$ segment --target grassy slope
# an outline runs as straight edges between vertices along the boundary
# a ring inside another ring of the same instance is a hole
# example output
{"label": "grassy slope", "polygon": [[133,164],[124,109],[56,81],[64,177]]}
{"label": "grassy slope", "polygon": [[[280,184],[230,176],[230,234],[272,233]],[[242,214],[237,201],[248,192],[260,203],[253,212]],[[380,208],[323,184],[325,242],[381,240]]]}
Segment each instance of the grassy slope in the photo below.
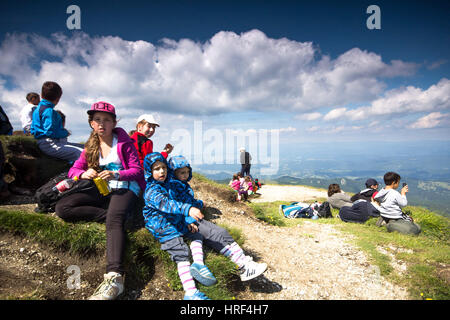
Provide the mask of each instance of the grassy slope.
{"label": "grassy slope", "polygon": [[[327,223],[336,225],[339,229],[353,236],[355,244],[367,253],[372,263],[380,268],[381,275],[392,281],[408,288],[411,298],[416,299],[450,299],[450,291],[448,270],[450,263],[450,219],[443,217],[424,208],[407,206],[404,210],[409,210],[414,219],[422,227],[422,233],[418,236],[413,236],[387,232],[385,227],[375,227],[376,218],[369,219],[365,224],[345,223],[337,218],[338,210],[332,209],[334,218],[329,219],[309,220],[315,223]],[[286,219],[283,214],[278,211],[280,204],[290,204],[282,201],[271,203],[254,203],[250,205],[258,218],[272,224],[282,227],[291,227],[303,223],[303,219]],[[399,274],[392,268],[390,253],[394,256],[396,260],[401,260],[407,263],[408,267],[406,272]],[[385,251],[380,252],[379,248],[383,248]]]}
{"label": "grassy slope", "polygon": [[[97,254],[104,251],[106,247],[105,225],[97,223],[67,223],[46,215],[22,211],[0,210],[0,230],[13,233],[19,234],[28,238],[51,246],[57,249],[62,249],[72,253],[84,255]],[[170,260],[169,254],[159,249],[160,245],[145,228],[136,231],[127,233],[127,246],[125,254],[125,265],[128,279],[134,282],[145,283],[149,281],[149,277],[151,265],[157,260],[162,261],[163,267],[173,290],[183,290],[177,273],[176,264]],[[217,284],[211,287],[205,287],[199,284],[198,287],[212,299],[219,300],[233,300],[235,295],[230,288],[230,284],[237,273],[234,264],[228,259],[221,255],[206,249],[205,254],[205,261],[218,280]],[[238,243],[242,244],[243,240],[238,229],[222,225],[222,227],[226,228]]]}

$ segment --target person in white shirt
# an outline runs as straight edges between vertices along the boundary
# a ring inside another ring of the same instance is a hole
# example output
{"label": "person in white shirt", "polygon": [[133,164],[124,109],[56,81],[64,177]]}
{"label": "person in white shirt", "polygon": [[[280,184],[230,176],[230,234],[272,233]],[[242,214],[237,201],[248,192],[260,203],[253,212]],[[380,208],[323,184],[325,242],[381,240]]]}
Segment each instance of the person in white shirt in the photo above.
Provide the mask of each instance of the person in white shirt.
{"label": "person in white shirt", "polygon": [[22,109],[20,113],[20,119],[22,124],[22,128],[23,130],[26,135],[31,135],[30,130],[31,125],[32,121],[32,115],[34,110],[40,102],[40,95],[34,92],[31,92],[27,94],[26,98],[28,102],[28,104],[23,108]]}
{"label": "person in white shirt", "polygon": [[378,209],[381,217],[386,223],[387,230],[390,232],[397,231],[401,233],[418,235],[421,231],[420,226],[413,221],[412,217],[403,212],[401,209],[407,205],[407,201],[406,194],[409,190],[407,184],[404,185],[400,193],[396,190],[399,187],[401,176],[394,172],[387,172],[384,176],[385,187],[376,194],[374,198],[380,205]]}

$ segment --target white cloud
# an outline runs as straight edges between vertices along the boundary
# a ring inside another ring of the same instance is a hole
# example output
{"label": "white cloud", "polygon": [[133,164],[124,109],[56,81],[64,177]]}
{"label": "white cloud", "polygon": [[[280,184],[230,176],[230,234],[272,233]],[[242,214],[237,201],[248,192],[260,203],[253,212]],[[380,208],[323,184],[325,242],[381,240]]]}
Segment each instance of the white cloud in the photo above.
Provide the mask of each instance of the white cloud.
{"label": "white cloud", "polygon": [[424,90],[416,87],[410,86],[403,88],[390,90],[384,94],[384,97],[376,99],[368,106],[361,107],[354,109],[337,108],[330,111],[324,118],[326,120],[344,119],[357,120],[362,120],[377,117],[389,117],[393,115],[401,116],[402,115],[408,115],[416,113],[438,110],[445,110],[450,109],[450,80],[443,78],[437,84],[431,85],[428,89]]}
{"label": "white cloud", "polygon": [[448,118],[448,114],[443,114],[439,112],[434,112],[422,117],[410,125],[409,127],[413,129],[423,129],[432,128],[436,127],[440,125]]}
{"label": "white cloud", "polygon": [[301,120],[312,121],[317,120],[322,117],[322,114],[318,112],[314,112],[312,113],[307,113],[298,115],[293,118]]}
{"label": "white cloud", "polygon": [[345,108],[336,108],[338,109],[334,109],[329,112],[324,116],[324,120],[327,121],[333,120],[341,117],[346,114],[347,109]]}
{"label": "white cloud", "polygon": [[285,128],[281,128],[277,130],[280,132],[295,132],[296,130],[297,129],[292,127],[289,127]]}
{"label": "white cloud", "polygon": [[[190,39],[173,40],[165,39],[155,44],[145,41],[127,41],[118,37],[98,37],[79,32],[69,37],[62,34],[55,34],[48,38],[35,34],[7,34],[0,46],[0,103],[10,111],[12,122],[19,124],[18,116],[14,111],[26,105],[25,94],[31,91],[39,92],[43,82],[50,80],[58,82],[63,88],[63,96],[58,107],[67,115],[68,125],[73,132],[89,129],[85,112],[94,101],[104,100],[114,104],[123,125],[132,125],[139,114],[153,112],[178,115],[210,115],[247,110],[258,111],[279,110],[303,114],[295,118],[311,121],[320,119],[322,115],[316,109],[339,106],[327,114],[324,120],[333,120],[348,114],[353,115],[352,111],[341,107],[351,103],[364,103],[380,96],[387,87],[382,78],[411,75],[416,71],[417,65],[396,60],[385,63],[380,55],[356,48],[343,53],[335,59],[322,55],[313,43],[293,41],[286,38],[272,39],[257,29],[239,34],[221,31],[205,42],[197,42]],[[376,101],[369,109],[377,110]],[[6,79],[13,82],[6,87]]]}

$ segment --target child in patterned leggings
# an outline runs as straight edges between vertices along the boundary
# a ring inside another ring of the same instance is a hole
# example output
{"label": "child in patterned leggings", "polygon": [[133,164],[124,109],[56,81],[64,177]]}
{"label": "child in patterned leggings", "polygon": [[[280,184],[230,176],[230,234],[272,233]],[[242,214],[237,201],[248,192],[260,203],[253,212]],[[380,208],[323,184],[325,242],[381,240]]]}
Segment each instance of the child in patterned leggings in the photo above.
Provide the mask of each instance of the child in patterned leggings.
{"label": "child in patterned leggings", "polygon": [[[194,199],[192,190],[187,183],[191,175],[190,167],[186,167],[187,161],[183,158],[175,157],[171,160],[174,170],[169,169],[165,158],[159,153],[153,153],[146,156],[144,163],[144,169],[147,187],[144,197],[145,205],[143,212],[147,228],[161,243],[161,249],[166,251],[170,254],[173,261],[177,263],[178,273],[184,289],[186,300],[204,300],[209,299],[203,293],[197,290],[194,279],[207,286],[214,285],[217,281],[203,261],[203,242],[228,257],[240,267],[241,280],[246,281],[261,275],[267,268],[266,264],[253,262],[251,257],[246,256],[242,250],[225,229],[203,219],[203,215],[200,210],[204,204],[200,201]],[[191,266],[189,261],[189,248],[194,262]],[[183,237],[191,240],[190,247],[185,243]],[[187,168],[189,172],[186,176],[184,170],[177,170]],[[180,179],[174,178],[179,174]]]}

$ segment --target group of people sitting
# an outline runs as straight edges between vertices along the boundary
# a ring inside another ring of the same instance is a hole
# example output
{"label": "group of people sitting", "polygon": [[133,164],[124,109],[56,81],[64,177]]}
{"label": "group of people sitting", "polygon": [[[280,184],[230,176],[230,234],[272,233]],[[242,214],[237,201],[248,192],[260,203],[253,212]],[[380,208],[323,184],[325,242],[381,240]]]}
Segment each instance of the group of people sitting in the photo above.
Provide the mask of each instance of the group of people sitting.
{"label": "group of people sitting", "polygon": [[332,208],[339,209],[339,216],[342,221],[363,223],[371,217],[379,217],[376,226],[385,226],[389,232],[395,231],[406,234],[411,234],[418,235],[421,231],[420,226],[406,213],[401,210],[407,205],[407,200],[406,193],[409,191],[408,186],[405,182],[400,192],[397,191],[401,179],[400,175],[394,172],[387,172],[383,178],[385,184],[384,188],[378,191],[379,184],[376,180],[371,178],[367,180],[365,184],[366,188],[351,197],[343,192],[338,184],[330,184],[328,190],[328,198],[327,200]]}
{"label": "group of people sitting", "polygon": [[[87,112],[87,118],[91,131],[87,142],[83,145],[67,143],[68,132],[64,128],[61,117],[54,109],[62,95],[62,88],[56,82],[44,82],[40,99],[32,98],[32,102],[38,104],[34,109],[30,108],[32,118],[29,127],[30,132],[38,141],[39,148],[47,155],[74,162],[68,173],[68,177],[80,180],[92,180],[100,177],[107,182],[110,193],[104,197],[96,187],[69,194],[58,201],[55,207],[55,214],[66,222],[89,221],[106,222],[106,254],[107,264],[105,278],[90,299],[111,300],[117,298],[124,290],[124,275],[125,221],[136,209],[137,200],[142,197],[145,203],[142,212],[147,230],[161,243],[161,249],[167,251],[177,265],[178,273],[185,292],[184,300],[205,300],[209,298],[197,289],[194,279],[206,286],[214,285],[217,280],[204,262],[203,243],[232,260],[238,267],[241,280],[247,281],[259,276],[266,270],[267,264],[254,262],[251,256],[246,255],[242,249],[225,229],[205,220],[202,212],[203,202],[195,198],[189,182],[192,177],[192,169],[186,158],[180,155],[166,159],[173,149],[173,145],[167,144],[162,152],[153,152],[153,144],[150,139],[159,125],[150,114],[139,117],[135,130],[129,133],[117,126],[116,109],[112,104],[102,101],[94,103]],[[193,260],[192,265],[189,258],[189,252]]]}
{"label": "group of people sitting", "polygon": [[[209,298],[197,289],[194,279],[206,286],[214,285],[217,280],[204,262],[203,243],[232,260],[239,267],[241,281],[247,281],[261,275],[267,268],[266,263],[258,263],[248,256],[225,229],[205,220],[202,212],[203,202],[195,198],[193,189],[189,185],[192,175],[192,169],[186,158],[180,155],[167,159],[174,147],[168,143],[162,152],[153,152],[153,143],[150,139],[159,125],[151,115],[143,115],[138,119],[135,130],[129,134],[123,128],[117,127],[116,108],[112,104],[102,101],[94,103],[87,112],[87,119],[92,132],[84,145],[67,142],[69,133],[64,127],[64,118],[54,109],[62,95],[62,88],[55,82],[44,82],[41,94],[27,96],[31,104],[23,113],[25,121],[23,131],[36,137],[38,146],[45,154],[72,162],[68,177],[80,180],[92,180],[98,177],[106,180],[111,191],[106,197],[95,188],[70,194],[57,202],[55,209],[56,215],[67,222],[87,221],[106,222],[106,254],[107,264],[104,280],[90,299],[116,299],[124,290],[124,257],[125,239],[124,222],[134,210],[139,198],[143,197],[145,204],[142,211],[147,229],[161,244],[161,249],[167,251],[177,265],[178,273],[185,292],[185,299],[205,300]],[[399,194],[396,190],[400,181],[400,175],[390,172],[384,176],[386,187],[378,192],[378,183],[373,179],[369,179],[366,184],[367,188],[351,198],[342,193],[338,185],[330,185],[328,201],[332,207],[340,209],[340,218],[345,221],[363,221],[364,217],[355,217],[354,212],[345,209],[357,210],[356,205],[363,203],[366,207],[365,216],[370,216],[369,210],[378,211],[389,230],[405,230],[405,226],[417,234],[421,229],[400,209],[407,204],[406,195],[409,188],[405,185]],[[262,186],[248,175],[236,173],[228,185],[237,192],[236,201],[248,201],[248,196]],[[194,261],[191,265],[189,253]]]}
{"label": "group of people sitting", "polygon": [[254,181],[250,175],[243,176],[241,172],[237,172],[239,173],[234,174],[228,185],[236,192],[236,201],[249,201],[248,199],[249,195],[255,194],[257,190],[261,188],[261,183],[256,178]]}

